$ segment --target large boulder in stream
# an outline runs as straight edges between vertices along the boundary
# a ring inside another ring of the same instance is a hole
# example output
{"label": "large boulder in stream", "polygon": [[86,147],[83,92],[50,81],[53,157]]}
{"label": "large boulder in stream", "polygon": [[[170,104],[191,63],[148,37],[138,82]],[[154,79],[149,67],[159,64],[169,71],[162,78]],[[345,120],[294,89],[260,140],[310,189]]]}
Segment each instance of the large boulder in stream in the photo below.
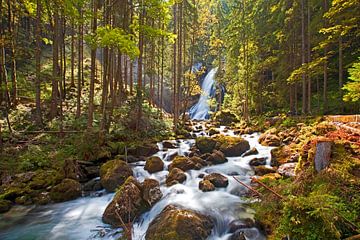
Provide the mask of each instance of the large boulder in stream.
{"label": "large boulder in stream", "polygon": [[143,200],[142,193],[142,186],[135,178],[131,176],[126,181],[120,188],[116,193],[113,199],[110,204],[106,207],[105,211],[102,216],[103,222],[118,227],[122,225],[122,222],[127,223],[131,222],[135,218],[148,209],[148,204]]}
{"label": "large boulder in stream", "polygon": [[146,233],[146,240],[204,240],[208,238],[211,233],[212,229],[214,225],[213,221],[207,216],[196,212],[191,210],[185,210],[180,208],[173,205],[169,205],[151,222],[148,229]]}
{"label": "large boulder in stream", "polygon": [[178,168],[184,171],[188,171],[189,170],[194,169],[198,170],[205,166],[207,166],[207,162],[204,160],[198,157],[194,156],[190,158],[185,156],[176,156],[173,160],[171,164],[168,166],[170,172],[173,168]]}
{"label": "large boulder in stream", "polygon": [[225,156],[223,152],[215,150],[212,152],[214,153],[208,154],[207,158],[206,156],[206,161],[210,163],[210,165],[213,165],[220,164],[224,163],[228,161]]}
{"label": "large boulder in stream", "polygon": [[146,156],[144,157],[150,156],[158,152],[159,150],[158,146],[156,144],[150,143],[144,143],[146,144],[141,144],[141,145],[129,148],[127,153],[130,155],[137,156],[135,157]]}
{"label": "large boulder in stream", "polygon": [[128,177],[133,175],[133,171],[132,170],[127,164],[127,163],[121,160],[111,160],[102,165],[100,169],[100,173],[101,185],[109,192],[113,192],[120,186],[125,182]]}
{"label": "large boulder in stream", "polygon": [[143,183],[142,184],[142,193],[144,201],[146,201],[150,207],[151,206],[152,206],[161,199],[163,195],[160,189],[160,185],[158,181],[154,179],[145,179]]}
{"label": "large boulder in stream", "polygon": [[223,187],[227,187],[229,182],[228,181],[227,177],[222,175],[218,173],[212,173],[204,177],[205,182],[207,180],[211,182],[215,187],[219,187],[219,188]]}
{"label": "large boulder in stream", "polygon": [[171,186],[176,184],[184,182],[186,179],[187,178],[185,172],[178,168],[172,168],[172,169],[169,173],[166,179],[166,184],[167,186]]}
{"label": "large boulder in stream", "polygon": [[225,156],[228,157],[240,156],[244,153],[250,149],[250,147],[249,142],[244,139],[240,137],[234,137],[221,135],[217,135],[216,138],[217,143],[216,148],[217,149],[224,153]]}
{"label": "large boulder in stream", "polygon": [[216,145],[217,142],[212,138],[206,137],[198,137],[196,140],[196,146],[200,151],[203,155],[205,153],[210,153],[215,149]]}
{"label": "large boulder in stream", "polygon": [[215,186],[208,180],[203,180],[199,182],[199,189],[203,191],[204,192],[214,191],[215,190]]}
{"label": "large boulder in stream", "polygon": [[50,192],[50,199],[56,202],[62,202],[72,200],[77,198],[81,196],[81,184],[78,182],[72,179],[64,179],[61,183],[53,187]]}
{"label": "large boulder in stream", "polygon": [[150,173],[155,173],[163,170],[164,168],[164,162],[159,158],[161,157],[154,156],[147,158],[146,163],[144,169],[148,171]]}

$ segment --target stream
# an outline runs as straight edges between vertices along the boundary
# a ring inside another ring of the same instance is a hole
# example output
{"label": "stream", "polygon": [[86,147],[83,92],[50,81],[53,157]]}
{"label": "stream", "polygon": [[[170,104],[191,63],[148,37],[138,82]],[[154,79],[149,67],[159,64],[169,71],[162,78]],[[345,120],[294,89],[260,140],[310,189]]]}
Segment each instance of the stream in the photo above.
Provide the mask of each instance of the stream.
{"label": "stream", "polygon": [[[163,160],[166,166],[164,171],[151,174],[144,170],[145,161],[132,164],[135,177],[141,182],[146,178],[152,178],[159,181],[163,195],[162,199],[152,207],[150,211],[143,214],[133,226],[133,240],[143,240],[147,229],[152,220],[169,204],[173,204],[197,211],[210,216],[215,220],[215,226],[208,240],[225,240],[230,237],[229,224],[233,220],[253,217],[254,211],[248,207],[248,201],[241,197],[246,194],[247,190],[234,180],[233,176],[246,183],[250,183],[250,178],[254,173],[248,162],[255,157],[267,157],[267,166],[270,166],[270,147],[261,146],[258,142],[259,134],[255,133],[250,135],[242,135],[244,139],[248,140],[251,148],[256,147],[259,153],[255,155],[244,157],[228,157],[228,162],[218,165],[209,166],[198,170],[191,170],[186,172],[187,178],[186,182],[167,187],[165,181],[168,173],[167,166],[171,163],[170,156],[176,153],[180,155],[187,155],[190,151],[191,146],[195,143],[194,139],[171,141],[177,145],[177,149],[163,149],[162,143],[157,143],[160,151],[155,154]],[[0,239],[4,240],[17,239],[77,239],[117,239],[121,234],[121,230],[112,228],[101,221],[102,214],[114,195],[100,191],[89,196],[66,202],[41,206],[15,206],[7,213],[0,215]],[[225,188],[219,188],[211,192],[202,192],[198,187],[200,181],[199,174],[215,172],[220,173],[228,178],[230,184]],[[248,240],[260,240],[267,239],[255,228],[244,229],[245,235]],[[205,128],[204,123],[200,122],[193,127],[204,129],[196,133],[197,136],[205,135]],[[232,131],[222,127],[217,130],[226,135],[235,135]]]}

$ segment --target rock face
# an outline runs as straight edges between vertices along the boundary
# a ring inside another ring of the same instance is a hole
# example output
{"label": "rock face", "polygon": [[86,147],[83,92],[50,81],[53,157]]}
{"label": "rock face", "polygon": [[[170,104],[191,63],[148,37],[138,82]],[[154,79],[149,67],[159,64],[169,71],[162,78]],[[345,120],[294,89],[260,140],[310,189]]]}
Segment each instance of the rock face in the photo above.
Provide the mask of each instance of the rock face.
{"label": "rock face", "polygon": [[196,146],[200,151],[202,154],[206,153],[210,153],[214,150],[216,145],[216,141],[212,138],[204,137],[198,137],[196,140]]}
{"label": "rock face", "polygon": [[319,172],[329,166],[331,153],[332,142],[326,141],[322,141],[324,142],[318,142],[316,146],[315,160],[314,161],[316,171]]}
{"label": "rock face", "polygon": [[144,169],[148,171],[149,173],[153,173],[161,171],[164,169],[164,164],[162,160],[158,157],[156,156],[152,156],[154,157],[149,157],[146,161],[146,163]]}
{"label": "rock face", "polygon": [[126,181],[120,188],[111,202],[107,207],[104,212],[102,218],[105,223],[118,227],[122,224],[121,219],[124,223],[128,223],[145,211],[148,207],[147,203],[143,200],[142,195],[142,186],[135,178],[131,176]]}
{"label": "rock face", "polygon": [[208,180],[203,180],[199,182],[199,189],[203,191],[204,192],[214,191],[215,190],[215,186]]}
{"label": "rock face", "polygon": [[184,182],[186,180],[186,176],[184,172],[181,169],[177,168],[172,168],[172,169],[168,175],[166,179],[166,184],[167,186],[171,186],[176,184]]}
{"label": "rock face", "polygon": [[212,183],[215,187],[219,187],[219,188],[223,187],[227,187],[228,185],[228,181],[227,177],[224,176],[218,173],[212,173],[204,177],[204,180],[207,180]]}
{"label": "rock face", "polygon": [[244,153],[250,149],[250,147],[249,142],[239,137],[232,137],[228,136],[218,135],[216,138],[217,144],[216,148],[222,152],[223,152],[226,157],[229,157],[240,156]]}
{"label": "rock face", "polygon": [[145,201],[150,205],[148,206],[152,206],[161,199],[163,195],[160,189],[160,185],[158,181],[154,179],[145,179],[143,183],[142,184],[142,193],[144,201]]}
{"label": "rock face", "polygon": [[204,240],[208,238],[214,225],[212,220],[209,217],[190,210],[184,210],[172,205],[169,205],[151,222],[147,231],[146,236],[146,240]]}
{"label": "rock face", "polygon": [[61,202],[68,201],[74,199],[75,199],[81,196],[81,184],[78,182],[72,179],[64,179],[61,183],[53,187],[50,192],[50,197],[53,201],[57,202]]}
{"label": "rock face", "polygon": [[100,177],[102,186],[109,192],[113,192],[117,189],[116,188],[123,184],[128,177],[133,175],[133,171],[132,170],[124,161],[118,160],[111,160],[102,165],[100,171]]}

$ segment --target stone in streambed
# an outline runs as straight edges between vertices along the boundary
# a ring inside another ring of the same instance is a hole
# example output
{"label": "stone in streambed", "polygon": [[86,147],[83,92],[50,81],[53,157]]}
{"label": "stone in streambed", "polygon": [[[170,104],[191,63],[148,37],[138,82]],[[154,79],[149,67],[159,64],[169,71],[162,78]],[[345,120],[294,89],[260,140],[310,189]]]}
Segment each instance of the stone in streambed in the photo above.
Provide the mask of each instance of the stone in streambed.
{"label": "stone in streambed", "polygon": [[202,154],[206,153],[210,153],[215,149],[216,145],[217,142],[212,138],[206,137],[198,137],[197,139],[196,137],[196,142],[195,144],[198,149],[199,149]]}
{"label": "stone in streambed", "polygon": [[190,158],[185,156],[176,156],[172,162],[168,167],[170,171],[174,168],[178,168],[184,171],[187,171],[192,169],[196,169],[198,170],[207,165],[206,161],[198,157],[194,156]]}
{"label": "stone in streambed", "polygon": [[7,200],[0,200],[0,213],[4,213],[10,210],[12,205],[12,202]]}
{"label": "stone in streambed", "polygon": [[168,175],[166,179],[166,184],[167,186],[171,186],[176,184],[184,182],[186,179],[187,178],[185,172],[178,168],[172,168],[172,169]]}
{"label": "stone in streambed", "polygon": [[152,206],[161,199],[163,195],[160,189],[160,185],[158,181],[154,179],[145,179],[143,183],[142,184],[142,194],[144,201],[145,201],[150,205],[148,206]]}
{"label": "stone in streambed", "polygon": [[215,186],[208,180],[203,180],[199,182],[199,189],[203,191],[204,192],[214,191],[215,190]]}
{"label": "stone in streambed", "polygon": [[270,173],[274,173],[277,171],[273,168],[271,168],[264,166],[256,166],[254,167],[255,175],[260,176],[262,176]]}
{"label": "stone in streambed", "polygon": [[259,143],[265,146],[280,146],[281,142],[281,141],[280,137],[276,135],[277,130],[274,128],[268,130],[259,137]]}
{"label": "stone in streambed", "polygon": [[227,187],[228,185],[228,181],[227,177],[224,176],[218,173],[212,173],[204,177],[204,180],[208,180],[209,181],[216,187],[222,188],[223,187]]}
{"label": "stone in streambed", "polygon": [[252,158],[254,159],[250,160],[249,165],[252,166],[256,166],[265,165],[266,163],[266,158],[264,157],[262,158]]}
{"label": "stone in streambed", "polygon": [[230,236],[229,240],[247,240],[245,236],[245,233],[242,231],[240,230],[234,233]]}
{"label": "stone in streambed", "polygon": [[255,155],[259,153],[257,149],[254,147],[253,148],[246,152],[243,156],[244,157],[252,155]]}
{"label": "stone in streambed", "polygon": [[238,231],[239,230],[246,228],[251,228],[255,227],[255,221],[253,219],[249,218],[245,218],[243,219],[232,220],[234,221],[230,222],[229,227],[230,228],[229,231],[230,233],[234,233]]}
{"label": "stone in streambed", "polygon": [[240,137],[234,137],[221,135],[217,135],[215,139],[217,140],[216,149],[217,149],[224,153],[225,156],[228,157],[240,156],[244,153],[250,149],[250,147],[249,142],[244,139]]}
{"label": "stone in streambed", "polygon": [[135,178],[131,176],[126,181],[119,189],[116,193],[112,201],[106,208],[103,214],[102,218],[104,222],[113,226],[118,227],[122,225],[122,220],[125,224],[130,222],[148,209],[148,203],[145,202],[142,196],[142,186]]}
{"label": "stone in streambed", "polygon": [[121,160],[111,160],[102,165],[100,169],[100,177],[102,186],[109,192],[113,192],[120,186],[125,182],[128,177],[133,175],[133,171],[132,170],[127,164],[127,163]]}
{"label": "stone in streambed", "polygon": [[169,149],[173,149],[177,148],[175,144],[169,141],[164,141],[163,143],[163,147]]}
{"label": "stone in streambed", "polygon": [[164,163],[160,158],[156,156],[152,156],[147,159],[146,162],[144,169],[148,171],[150,173],[155,173],[163,170],[164,168]]}
{"label": "stone in streambed", "polygon": [[147,231],[145,239],[148,240],[204,240],[208,238],[211,233],[212,229],[214,225],[213,221],[207,216],[196,212],[191,210],[184,210],[172,205],[169,205],[151,222]]}
{"label": "stone in streambed", "polygon": [[221,151],[214,150],[213,153],[209,154],[206,155],[206,161],[210,163],[212,165],[220,164],[224,163],[228,161],[225,156]]}
{"label": "stone in streambed", "polygon": [[81,184],[78,182],[72,179],[64,179],[61,183],[53,187],[50,192],[50,198],[55,202],[62,202],[72,200],[77,198],[81,196]]}

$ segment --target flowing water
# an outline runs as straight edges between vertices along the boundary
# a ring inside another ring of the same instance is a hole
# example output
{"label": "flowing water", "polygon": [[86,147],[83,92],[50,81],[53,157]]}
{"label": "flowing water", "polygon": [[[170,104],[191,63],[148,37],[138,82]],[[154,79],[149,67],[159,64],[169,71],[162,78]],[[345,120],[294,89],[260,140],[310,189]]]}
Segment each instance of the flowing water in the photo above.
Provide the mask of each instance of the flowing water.
{"label": "flowing water", "polygon": [[191,108],[189,112],[190,113],[190,117],[195,120],[204,120],[208,119],[209,115],[210,105],[209,107],[209,102],[211,95],[214,90],[215,76],[216,73],[218,68],[212,68],[206,76],[203,82],[201,87],[202,91],[202,93],[199,99],[198,103],[197,103],[192,107]]}
{"label": "flowing water", "polygon": [[[163,149],[162,143],[158,143],[160,151],[155,154],[164,160],[166,166],[165,170],[151,175],[144,168],[145,162],[139,162],[133,165],[134,175],[140,182],[147,178],[153,178],[160,182],[163,198],[148,212],[142,215],[134,225],[133,240],[143,240],[147,229],[151,221],[169,204],[173,204],[198,211],[215,219],[215,226],[209,240],[225,240],[229,238],[229,223],[233,220],[245,218],[252,218],[254,213],[248,206],[248,202],[240,197],[245,195],[247,190],[235,181],[233,176],[246,183],[250,183],[250,178],[254,173],[249,165],[249,161],[255,157],[268,157],[267,165],[270,165],[270,152],[271,148],[262,146],[258,142],[259,134],[255,134],[242,136],[250,142],[250,147],[257,147],[259,154],[245,157],[229,157],[227,162],[223,164],[210,166],[197,170],[186,171],[187,178],[186,182],[169,187],[165,186],[165,180],[168,173],[167,166],[171,163],[169,160],[170,156],[176,153],[180,155],[187,155],[190,151],[191,146],[195,143],[195,139],[172,141],[178,147],[174,149]],[[101,192],[94,196],[90,196],[67,202],[43,206],[37,206],[25,207],[21,206],[13,207],[10,212],[0,215],[0,239],[77,239],[117,239],[121,234],[119,229],[112,229],[107,225],[102,223],[101,218],[103,212],[113,197],[113,194],[105,194]],[[230,184],[225,188],[219,188],[212,192],[203,192],[197,188],[200,181],[199,174],[216,172],[227,176]],[[249,228],[244,230],[247,240],[260,240],[267,239],[255,228]],[[222,133],[228,135],[234,135],[232,131],[219,128]],[[204,131],[200,131],[196,135],[206,135]],[[204,127],[201,122],[198,127]]]}

